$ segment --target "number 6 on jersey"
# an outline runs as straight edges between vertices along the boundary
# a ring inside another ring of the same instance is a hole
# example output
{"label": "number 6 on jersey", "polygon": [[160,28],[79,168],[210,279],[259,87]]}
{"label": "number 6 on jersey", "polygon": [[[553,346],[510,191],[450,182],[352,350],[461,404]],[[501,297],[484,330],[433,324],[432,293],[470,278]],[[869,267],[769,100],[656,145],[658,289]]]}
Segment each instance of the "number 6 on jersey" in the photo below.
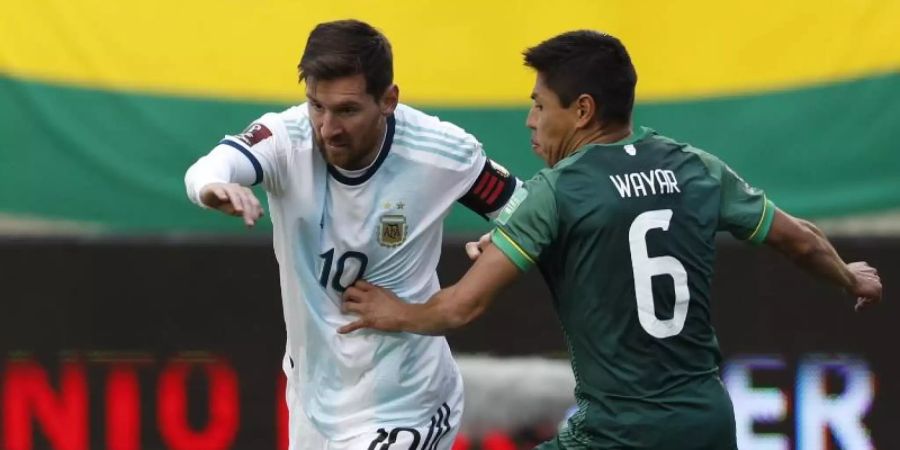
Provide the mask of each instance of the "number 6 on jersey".
{"label": "number 6 on jersey", "polygon": [[[639,322],[646,332],[654,337],[661,339],[677,335],[682,331],[686,320],[690,297],[687,281],[687,273],[681,262],[672,256],[662,256],[650,257],[647,250],[646,235],[650,230],[657,229],[668,230],[673,212],[669,209],[645,211],[636,217],[629,230],[629,237],[635,292]],[[661,320],[656,316],[652,285],[652,276],[669,275],[673,280],[675,295],[674,315],[671,319]]]}

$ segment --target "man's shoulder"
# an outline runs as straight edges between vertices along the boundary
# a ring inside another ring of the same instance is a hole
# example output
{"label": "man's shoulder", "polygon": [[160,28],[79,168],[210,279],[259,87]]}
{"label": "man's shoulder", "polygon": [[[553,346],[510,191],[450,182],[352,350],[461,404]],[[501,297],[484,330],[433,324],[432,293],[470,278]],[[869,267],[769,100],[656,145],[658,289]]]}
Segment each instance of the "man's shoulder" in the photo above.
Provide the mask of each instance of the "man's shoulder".
{"label": "man's shoulder", "polygon": [[656,149],[662,152],[671,152],[676,153],[681,156],[680,160],[685,162],[678,164],[683,170],[698,170],[715,179],[721,179],[723,171],[730,170],[726,164],[715,154],[697,147],[690,143],[659,134],[655,131],[644,140],[645,144],[651,149]]}
{"label": "man's shoulder", "polygon": [[293,106],[279,112],[271,113],[270,114],[277,116],[279,120],[283,121],[286,126],[291,125],[307,128],[310,128],[307,104],[303,102],[302,104]]}
{"label": "man's shoulder", "polygon": [[312,147],[312,129],[309,121],[307,104],[304,103],[299,105],[293,106],[279,112],[269,112],[260,117],[257,121],[270,128],[275,133],[288,139],[294,147]]}
{"label": "man's shoulder", "polygon": [[406,105],[400,104],[395,111],[395,133],[393,138],[392,151],[403,155],[419,163],[444,167],[454,169],[470,166],[482,152],[482,147],[479,141],[472,135],[456,125]]}
{"label": "man's shoulder", "polygon": [[421,135],[436,136],[444,139],[450,142],[462,141],[467,142],[477,142],[476,138],[459,126],[451,122],[442,120],[438,116],[430,114],[404,104],[399,104],[395,112],[397,131],[399,135]]}
{"label": "man's shoulder", "polygon": [[673,151],[678,151],[699,156],[702,158],[717,158],[712,154],[699,148],[690,143],[673,138],[659,133],[654,130],[647,128],[648,133],[645,138],[638,142],[639,146],[641,144],[662,149],[667,149]]}

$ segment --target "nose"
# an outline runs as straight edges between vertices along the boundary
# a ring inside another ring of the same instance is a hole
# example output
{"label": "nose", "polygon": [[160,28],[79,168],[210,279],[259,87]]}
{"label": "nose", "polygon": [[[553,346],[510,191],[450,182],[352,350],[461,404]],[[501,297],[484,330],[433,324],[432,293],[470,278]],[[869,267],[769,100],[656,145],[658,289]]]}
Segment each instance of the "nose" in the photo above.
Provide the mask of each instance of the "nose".
{"label": "nose", "polygon": [[322,138],[328,140],[333,138],[341,134],[342,130],[339,122],[330,112],[326,112],[323,117],[322,124],[319,131]]}
{"label": "nose", "polygon": [[535,108],[533,105],[529,110],[529,112],[526,119],[526,124],[525,122],[526,127],[532,130],[536,130],[536,121],[537,121]]}

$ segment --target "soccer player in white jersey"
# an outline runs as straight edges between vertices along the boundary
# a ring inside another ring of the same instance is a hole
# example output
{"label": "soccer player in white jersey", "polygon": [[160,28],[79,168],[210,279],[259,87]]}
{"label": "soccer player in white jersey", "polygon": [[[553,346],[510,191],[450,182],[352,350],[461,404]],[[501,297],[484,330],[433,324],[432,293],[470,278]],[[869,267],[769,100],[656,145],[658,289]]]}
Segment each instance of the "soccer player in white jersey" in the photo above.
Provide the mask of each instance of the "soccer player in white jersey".
{"label": "soccer player in white jersey", "polygon": [[299,66],[300,78],[306,82],[307,103],[260,117],[241,134],[225,137],[213,150],[189,168],[185,178],[189,198],[199,205],[241,217],[249,227],[262,215],[261,205],[247,186],[261,183],[267,192],[274,231],[274,248],[279,265],[287,338],[283,367],[288,379],[287,398],[290,414],[290,449],[379,449],[426,450],[449,449],[459,426],[463,404],[461,378],[444,337],[369,332],[344,336],[335,331],[353,320],[341,312],[341,293],[362,277],[408,298],[427,298],[440,289],[436,272],[442,240],[442,222],[456,201],[486,217],[493,217],[512,195],[520,181],[486,157],[479,142],[461,128],[398,103],[399,91],[393,80],[391,47],[385,36],[367,24],[350,20],[319,24],[311,33]]}

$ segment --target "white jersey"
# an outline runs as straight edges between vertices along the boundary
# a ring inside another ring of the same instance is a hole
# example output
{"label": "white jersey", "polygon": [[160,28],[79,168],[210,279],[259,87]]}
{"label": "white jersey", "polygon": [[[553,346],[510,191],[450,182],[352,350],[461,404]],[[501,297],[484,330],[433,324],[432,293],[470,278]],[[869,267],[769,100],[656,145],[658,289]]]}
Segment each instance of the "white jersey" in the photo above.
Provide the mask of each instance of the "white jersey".
{"label": "white jersey", "polygon": [[[285,368],[290,386],[294,386],[311,423],[329,439],[344,439],[373,426],[421,426],[452,393],[461,389],[461,379],[445,338],[402,333],[398,334],[364,330],[342,336],[335,331],[355,318],[341,313],[341,292],[360,278],[391,290],[408,302],[423,302],[440,289],[436,271],[442,243],[442,222],[457,199],[468,205],[481,202],[483,215],[500,209],[518,182],[486,158],[480,142],[459,127],[400,104],[389,121],[380,153],[370,167],[352,174],[328,165],[315,146],[306,103],[279,113],[265,114],[241,135],[226,137],[216,149],[189,169],[186,178],[190,198],[199,205],[199,190],[210,182],[262,182],[269,196],[269,213],[274,226],[274,248],[279,265],[287,338]],[[213,161],[228,159],[227,170]]]}

